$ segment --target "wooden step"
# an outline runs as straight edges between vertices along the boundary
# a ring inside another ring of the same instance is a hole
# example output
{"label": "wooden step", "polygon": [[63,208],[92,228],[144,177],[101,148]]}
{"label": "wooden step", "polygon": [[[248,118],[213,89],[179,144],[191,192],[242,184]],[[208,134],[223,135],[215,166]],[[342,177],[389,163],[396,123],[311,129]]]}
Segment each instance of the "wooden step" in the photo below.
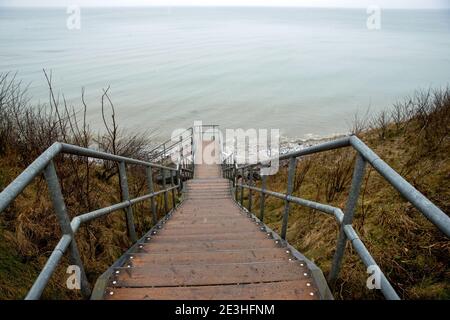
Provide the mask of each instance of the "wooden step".
{"label": "wooden step", "polygon": [[[315,288],[311,286],[311,283],[305,280],[295,280],[291,281],[286,281],[266,283],[219,286],[203,286],[181,287],[138,288],[108,288],[107,299],[138,300],[151,300],[155,299],[162,300],[192,300],[196,299],[205,300],[296,300],[300,299],[307,300],[314,300],[318,298],[318,294]],[[108,293],[113,292],[113,295]]]}
{"label": "wooden step", "polygon": [[189,252],[202,251],[225,250],[268,248],[277,248],[275,242],[268,239],[261,239],[253,240],[255,239],[241,240],[211,240],[207,241],[201,240],[192,240],[188,242],[179,242],[181,243],[167,242],[156,237],[155,237],[148,243],[143,244],[142,250],[150,253],[157,252]]}
{"label": "wooden step", "polygon": [[235,240],[258,239],[264,239],[269,238],[265,232],[238,232],[240,233],[234,232],[236,233],[209,233],[185,235],[165,235],[163,232],[153,238],[163,241],[172,242],[179,242],[195,240],[207,241],[210,240]]}
{"label": "wooden step", "polygon": [[256,249],[232,250],[203,251],[201,252],[179,252],[157,253],[152,251],[130,254],[131,259],[133,267],[145,267],[146,265],[157,264],[164,264],[175,265],[188,264],[193,265],[235,263],[266,262],[284,261],[287,262],[292,257],[281,250],[270,248],[260,248]]}
{"label": "wooden step", "polygon": [[208,234],[231,233],[242,233],[255,231],[256,232],[261,232],[257,229],[255,230],[253,225],[247,226],[243,225],[238,228],[230,229],[225,229],[221,227],[197,228],[168,228],[159,230],[157,234],[166,235],[191,235]]}
{"label": "wooden step", "polygon": [[160,266],[156,264],[133,268],[118,268],[119,273],[116,278],[116,287],[140,287],[151,286],[155,287],[176,286],[213,285],[224,284],[242,284],[251,283],[274,282],[292,280],[304,280],[311,281],[309,272],[306,268],[295,262],[263,262],[259,263],[238,263],[216,264],[192,265],[182,265]]}
{"label": "wooden step", "polygon": [[170,222],[171,225],[180,225],[189,226],[210,223],[227,223],[231,222],[236,223],[247,223],[248,219],[241,215],[231,215],[233,216],[223,215],[212,216],[206,215],[202,216],[186,215],[178,216],[171,219]]}

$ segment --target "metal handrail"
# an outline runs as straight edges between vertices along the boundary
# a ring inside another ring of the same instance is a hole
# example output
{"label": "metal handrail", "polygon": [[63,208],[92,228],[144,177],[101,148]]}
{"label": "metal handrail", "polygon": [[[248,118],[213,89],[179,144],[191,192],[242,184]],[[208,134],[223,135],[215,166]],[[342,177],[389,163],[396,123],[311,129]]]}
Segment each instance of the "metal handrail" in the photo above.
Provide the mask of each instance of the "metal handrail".
{"label": "metal handrail", "polygon": [[[214,124],[203,124],[199,125],[196,125],[185,130],[180,134],[176,136],[179,140],[174,142],[174,137],[165,141],[150,151],[150,159],[153,161],[159,159],[163,160],[168,156],[170,151],[177,147],[183,149],[184,142],[189,139],[190,148],[193,149],[194,139],[194,131],[197,127],[201,127],[201,133],[203,136],[203,128],[213,128],[214,134],[213,132],[214,137],[216,131],[219,126]],[[170,146],[166,146],[169,142],[173,142]],[[152,153],[157,150],[163,148],[157,152],[153,154]],[[183,135],[187,132],[190,134],[186,136]],[[194,162],[194,160],[190,158],[190,162]]]}
{"label": "metal handrail", "polygon": [[[173,141],[172,139],[167,139],[167,140],[161,143],[157,146],[150,150],[149,153],[152,153],[157,150],[164,146],[166,144]],[[177,136],[183,136],[183,134],[189,131],[191,132],[189,136],[192,135],[192,127],[189,128],[185,130]]]}
{"label": "metal handrail", "polygon": [[[167,157],[168,152],[172,150],[174,148],[183,144],[186,139],[190,139],[190,143],[192,146],[192,141],[193,133],[191,132],[192,133],[188,136],[184,137],[183,135],[179,135],[179,141],[177,141],[172,144],[171,145],[166,147],[167,142],[173,142],[172,140],[169,140],[165,142],[158,147],[156,148],[161,148],[162,145],[163,149],[155,153],[150,155],[150,160],[155,160],[161,157],[163,159]],[[153,149],[150,153],[154,151],[156,149]]]}
{"label": "metal handrail", "polygon": [[[225,159],[222,165],[224,177],[232,180],[235,191],[235,200],[244,208],[243,190],[248,188],[249,192],[247,210],[251,213],[252,199],[252,191],[260,192],[260,219],[263,223],[265,197],[266,195],[285,200],[285,204],[282,225],[281,238],[285,241],[290,208],[288,204],[293,203],[326,213],[334,216],[340,227],[340,231],[331,270],[327,281],[333,286],[338,278],[347,240],[349,240],[353,246],[366,267],[375,266],[380,270],[376,262],[352,226],[353,217],[357,203],[366,165],[368,163],[397,190],[406,199],[418,209],[421,213],[448,237],[450,237],[450,218],[440,209],[410,184],[357,137],[352,135],[313,146],[297,151],[285,154],[267,161],[238,166],[235,160],[229,157]],[[344,211],[336,207],[292,196],[294,178],[296,169],[297,158],[308,155],[336,149],[350,146],[357,151],[357,155],[350,191]],[[262,175],[262,188],[258,188],[252,185],[253,177],[252,171],[255,166],[264,167],[273,160],[289,160],[287,192],[283,194],[265,189],[267,176]],[[381,281],[381,290],[386,299],[400,299],[398,295],[384,274],[380,271]],[[238,172],[239,170],[242,178],[247,184],[237,182]],[[248,178],[244,171],[249,171]],[[239,198],[239,188],[240,190],[240,202]]]}
{"label": "metal handrail", "polygon": [[[168,203],[168,192],[172,191],[172,205],[175,206],[175,189],[181,190],[182,184],[182,178],[193,178],[193,164],[188,168],[181,159],[175,168],[144,161],[111,154],[68,144],[55,142],[34,161],[12,182],[0,193],[0,213],[4,211],[40,173],[44,173],[55,212],[63,234],[27,295],[25,299],[39,299],[46,286],[59,263],[63,255],[70,246],[70,255],[71,263],[79,267],[81,274],[81,292],[86,297],[90,296],[91,290],[87,279],[74,236],[81,224],[125,208],[125,216],[127,224],[128,234],[132,242],[137,241],[134,223],[132,205],[150,199],[151,203],[151,211],[154,224],[157,222],[156,209],[154,198],[159,195],[163,195],[165,212],[169,212]],[[68,154],[116,162],[119,164],[119,177],[122,194],[122,202],[103,208],[79,215],[70,220],[68,215],[53,159],[60,154]],[[147,186],[150,193],[130,200],[126,170],[126,164],[144,166],[146,170]],[[156,192],[154,191],[152,174],[155,168],[161,170],[162,184],[162,189]],[[166,186],[166,171],[171,172],[170,186]],[[178,184],[175,185],[173,177],[174,172],[178,178]]]}

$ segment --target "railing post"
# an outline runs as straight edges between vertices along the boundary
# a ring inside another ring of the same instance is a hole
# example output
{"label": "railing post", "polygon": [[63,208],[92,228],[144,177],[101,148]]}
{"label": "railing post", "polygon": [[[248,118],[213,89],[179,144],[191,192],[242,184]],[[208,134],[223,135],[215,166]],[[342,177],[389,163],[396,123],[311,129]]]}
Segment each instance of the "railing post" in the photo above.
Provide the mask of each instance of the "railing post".
{"label": "railing post", "polygon": [[238,185],[237,174],[237,169],[236,164],[235,162],[235,166],[233,170],[234,174],[234,179],[235,195],[235,201],[238,202],[238,187],[237,183]]}
{"label": "railing post", "polygon": [[177,192],[178,196],[180,196],[182,191],[182,184],[183,186],[181,174],[181,169],[179,168],[176,172],[176,180],[178,184]]}
{"label": "railing post", "polygon": [[340,269],[347,241],[347,238],[344,231],[344,226],[352,224],[353,219],[358,200],[359,195],[365,172],[366,162],[359,152],[357,156],[354,169],[351,186],[349,194],[344,212],[344,216],[343,221],[341,225],[335,254],[334,255],[332,266],[328,279],[329,284],[333,288],[336,282]]}
{"label": "railing post", "polygon": [[243,199],[244,197],[244,189],[243,185],[245,184],[244,172],[244,168],[242,168],[241,173],[241,187],[240,198],[241,206],[244,207]]}
{"label": "railing post", "polygon": [[164,203],[164,210],[165,210],[164,214],[167,214],[168,212],[168,199],[166,187],[166,180],[165,169],[163,168],[161,168],[161,172],[162,184],[164,192],[163,191]]}
{"label": "railing post", "polygon": [[261,191],[260,198],[260,218],[261,222],[264,222],[264,217],[265,199],[265,194],[264,192],[266,188],[267,179],[267,175],[262,175]]}
{"label": "railing post", "polygon": [[163,147],[163,151],[162,162],[164,163],[166,152],[166,146],[164,142]]}
{"label": "railing post", "polygon": [[[154,193],[153,178],[153,174],[152,167],[148,166],[146,169],[147,182],[149,193]],[[154,196],[153,195],[150,199],[151,203],[151,209],[153,225],[155,225],[157,222],[156,208]]]}
{"label": "railing post", "polygon": [[[119,173],[120,185],[122,192],[122,201],[129,201],[129,193],[127,177],[126,170],[125,161],[124,163],[123,161],[119,163]],[[137,241],[137,239],[133,218],[133,211],[131,205],[128,205],[125,210],[126,210],[126,220],[128,232],[130,238],[133,243]]]}
{"label": "railing post", "polygon": [[228,160],[227,158],[223,164],[222,163],[222,168],[223,174],[225,179],[228,179]]}
{"label": "railing post", "polygon": [[[294,180],[296,168],[297,160],[294,156],[289,159],[288,175],[288,179],[287,190],[286,195],[288,196],[292,195]],[[281,237],[284,241],[286,238],[288,219],[290,208],[290,203],[291,202],[286,199],[285,201],[285,205],[283,218],[282,223]]]}
{"label": "railing post", "polygon": [[63,234],[71,236],[70,251],[70,263],[76,265],[80,268],[81,276],[81,293],[85,298],[89,298],[91,294],[90,286],[86,276],[83,264],[79,252],[73,231],[70,224],[70,219],[67,213],[67,211],[55,167],[54,162],[50,161],[44,171],[44,175],[47,183],[50,195],[55,212]]}
{"label": "railing post", "polygon": [[181,135],[179,140],[180,146],[180,159],[179,163],[182,164],[183,160],[183,151],[184,153],[183,146],[183,138]]}
{"label": "railing post", "polygon": [[233,188],[236,188],[236,160],[234,160],[232,165],[231,176],[233,183]]}
{"label": "railing post", "polygon": [[[249,187],[248,200],[248,210],[251,214],[252,208],[252,191]],[[253,185],[253,171],[251,167],[249,169],[249,186],[252,187]]]}
{"label": "railing post", "polygon": [[174,183],[174,175],[172,170],[169,170],[170,176],[170,182],[172,189],[171,191],[172,195],[172,208],[173,210],[176,206],[176,197],[175,192],[177,192],[173,188],[175,184]]}
{"label": "railing post", "polygon": [[190,140],[190,147],[192,159],[192,163],[194,163],[194,130],[192,130],[192,134]]}

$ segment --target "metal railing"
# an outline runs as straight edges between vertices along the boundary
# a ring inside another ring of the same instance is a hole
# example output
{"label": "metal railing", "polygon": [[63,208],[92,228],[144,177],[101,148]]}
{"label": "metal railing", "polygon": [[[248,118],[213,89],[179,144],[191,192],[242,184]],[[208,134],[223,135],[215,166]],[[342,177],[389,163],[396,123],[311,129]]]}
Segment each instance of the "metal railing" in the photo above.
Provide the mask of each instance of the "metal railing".
{"label": "metal railing", "polygon": [[[197,144],[205,140],[215,141],[217,138],[218,142],[218,145],[221,146],[220,142],[221,140],[221,133],[219,129],[219,125],[211,124],[204,124],[200,125],[194,125],[193,130],[193,146],[194,164],[202,163],[206,159],[203,159],[204,156],[202,147]],[[217,152],[221,152],[218,149]]]}
{"label": "metal railing", "polygon": [[192,126],[178,135],[167,140],[155,147],[149,151],[150,157],[150,161],[162,160],[165,159],[173,153],[177,152],[179,148],[186,150],[186,142],[188,142],[188,146],[192,149],[193,144],[193,140],[194,130]]}
{"label": "metal railing", "polygon": [[[368,163],[405,198],[448,237],[450,237],[450,218],[387,164],[355,135],[309,147],[304,149],[279,156],[278,160],[289,160],[287,188],[286,193],[275,192],[266,189],[267,176],[261,174],[261,188],[254,187],[254,168],[266,166],[268,162],[245,165],[238,167],[233,156],[229,156],[223,160],[222,167],[224,177],[232,180],[235,193],[235,200],[244,208],[244,189],[248,190],[247,211],[252,212],[252,192],[260,192],[259,212],[260,220],[264,223],[265,197],[272,196],[285,201],[281,233],[281,238],[285,241],[291,202],[306,207],[334,216],[340,227],[336,250],[333,258],[332,267],[327,281],[333,287],[338,277],[347,241],[349,241],[366,267],[373,266],[379,268],[374,259],[359,237],[352,225],[354,215],[366,167]],[[345,147],[351,147],[357,151],[357,155],[349,194],[344,211],[336,207],[292,196],[293,186],[296,170],[297,159],[303,156]],[[381,274],[381,290],[386,299],[399,299],[398,295],[382,271]],[[238,183],[238,176],[241,176],[242,183]]]}
{"label": "metal railing", "polygon": [[[220,146],[221,136],[219,129],[218,130],[219,125],[211,124],[202,124],[200,125],[195,125],[185,130],[178,135],[167,140],[156,147],[149,151],[150,155],[150,161],[163,161],[174,154],[181,155],[178,161],[183,167],[188,168],[192,171],[195,162],[194,157],[198,148],[197,141],[201,141],[205,139],[205,135],[210,136],[209,139],[214,140],[218,138]],[[186,157],[186,150],[188,154]]]}
{"label": "metal railing", "polygon": [[[79,266],[81,273],[81,291],[84,297],[90,297],[91,289],[86,276],[75,239],[75,235],[81,224],[117,211],[124,208],[128,234],[133,243],[137,241],[133,215],[133,205],[146,200],[150,200],[152,220],[155,225],[157,221],[157,215],[155,203],[155,197],[163,194],[165,213],[169,212],[168,192],[172,192],[172,205],[175,206],[175,190],[182,190],[182,181],[193,177],[193,157],[191,153],[189,161],[181,155],[175,168],[98,151],[58,142],[52,145],[31,164],[10,184],[0,193],[0,213],[6,209],[39,174],[43,173],[48,186],[48,189],[56,215],[62,231],[62,236],[27,295],[25,299],[39,299],[66,250],[70,247],[70,259],[72,264]],[[98,159],[106,161],[118,162],[120,186],[122,191],[122,202],[103,208],[79,215],[70,220],[55,167],[54,158],[60,154],[68,154]],[[130,200],[126,169],[126,164],[146,167],[146,176],[148,193],[142,196]],[[161,175],[162,189],[158,191],[154,191],[153,174],[154,169],[159,170]],[[170,173],[170,185],[166,186],[167,173]],[[174,183],[174,174],[177,178],[177,184]]]}

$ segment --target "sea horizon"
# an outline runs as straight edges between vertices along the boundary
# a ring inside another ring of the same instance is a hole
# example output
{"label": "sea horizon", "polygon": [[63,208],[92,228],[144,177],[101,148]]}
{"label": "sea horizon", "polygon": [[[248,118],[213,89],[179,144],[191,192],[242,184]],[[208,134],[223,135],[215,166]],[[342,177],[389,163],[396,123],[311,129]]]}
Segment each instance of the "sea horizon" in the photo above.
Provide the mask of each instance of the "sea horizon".
{"label": "sea horizon", "polygon": [[[111,86],[111,98],[115,104],[119,123],[129,131],[155,130],[165,139],[173,128],[189,127],[196,120],[217,123],[224,128],[279,128],[283,136],[293,139],[319,138],[348,133],[355,114],[375,114],[419,90],[438,89],[449,85],[450,61],[447,52],[450,45],[450,9],[382,9],[380,30],[368,30],[366,26],[367,14],[364,8],[342,8],[222,6],[216,7],[205,6],[81,7],[81,29],[69,30],[66,26],[67,14],[64,7],[18,7],[3,7],[0,11],[0,72],[17,73],[17,78],[28,85],[32,104],[47,103],[48,93],[42,69],[52,72],[54,89],[66,97],[77,110],[81,107],[81,88],[85,87],[88,104],[88,120],[94,130],[102,130],[99,106],[102,89]],[[29,10],[39,10],[39,14],[32,14]]]}

